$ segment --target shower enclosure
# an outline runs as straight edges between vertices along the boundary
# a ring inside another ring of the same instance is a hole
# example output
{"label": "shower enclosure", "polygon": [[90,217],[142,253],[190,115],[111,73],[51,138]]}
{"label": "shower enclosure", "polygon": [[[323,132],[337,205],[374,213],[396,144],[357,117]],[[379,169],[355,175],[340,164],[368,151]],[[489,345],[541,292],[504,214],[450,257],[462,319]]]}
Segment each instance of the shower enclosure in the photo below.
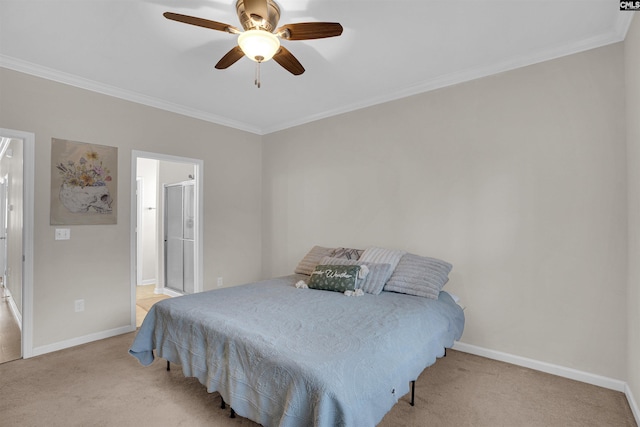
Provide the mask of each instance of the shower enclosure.
{"label": "shower enclosure", "polygon": [[195,235],[194,231],[195,219],[195,181],[186,181],[180,183],[164,185],[164,232],[165,257],[164,261],[165,269],[165,286],[178,292],[185,294],[194,293],[195,281]]}

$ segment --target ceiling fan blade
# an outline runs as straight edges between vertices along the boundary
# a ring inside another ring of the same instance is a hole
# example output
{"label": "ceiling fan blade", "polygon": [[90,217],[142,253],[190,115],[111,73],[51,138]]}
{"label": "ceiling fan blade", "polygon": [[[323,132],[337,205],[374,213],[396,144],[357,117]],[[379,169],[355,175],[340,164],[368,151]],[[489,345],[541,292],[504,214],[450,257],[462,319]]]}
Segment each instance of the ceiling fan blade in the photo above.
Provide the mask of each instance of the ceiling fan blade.
{"label": "ceiling fan blade", "polygon": [[248,16],[252,17],[257,16],[267,21],[269,17],[268,12],[268,5],[267,0],[244,0],[244,4],[245,12]]}
{"label": "ceiling fan blade", "polygon": [[233,48],[227,53],[223,56],[215,66],[216,69],[225,69],[232,65],[245,55],[241,48],[237,46]]}
{"label": "ceiling fan blade", "polygon": [[343,31],[343,27],[339,23],[321,22],[308,22],[306,23],[297,23],[285,25],[277,29],[275,33],[284,38],[290,40],[304,40],[324,38],[333,37],[341,35]]}
{"label": "ceiling fan blade", "polygon": [[278,52],[274,55],[273,59],[284,68],[288,71],[295,75],[299,75],[305,72],[304,67],[300,63],[285,47],[281,46]]}
{"label": "ceiling fan blade", "polygon": [[168,19],[201,27],[232,33],[240,33],[240,30],[233,26],[228,24],[218,22],[196,17],[185,15],[170,12],[166,12],[162,15]]}

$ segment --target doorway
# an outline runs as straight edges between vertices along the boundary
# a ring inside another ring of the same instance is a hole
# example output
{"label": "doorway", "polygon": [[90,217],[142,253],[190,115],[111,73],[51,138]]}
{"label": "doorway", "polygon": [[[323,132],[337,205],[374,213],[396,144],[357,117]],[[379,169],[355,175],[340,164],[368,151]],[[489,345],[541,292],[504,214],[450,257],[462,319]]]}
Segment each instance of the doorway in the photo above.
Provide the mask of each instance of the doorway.
{"label": "doorway", "polygon": [[189,249],[192,262],[189,292],[200,292],[203,288],[203,233],[202,172],[203,164],[202,160],[133,150],[132,156],[132,186],[131,275],[132,324],[140,323],[140,308],[136,301],[136,295],[157,295],[176,296],[184,294],[184,289],[178,291],[169,287],[166,280],[165,241],[166,232],[164,208],[165,204],[164,188],[168,185],[173,185],[184,182],[190,182],[192,186],[193,204],[193,217],[191,223],[192,245]]}
{"label": "doorway", "polygon": [[34,163],[35,134],[7,129],[0,129],[0,294],[2,298],[0,308],[0,363],[22,357],[31,357],[33,346],[32,340],[33,250]]}

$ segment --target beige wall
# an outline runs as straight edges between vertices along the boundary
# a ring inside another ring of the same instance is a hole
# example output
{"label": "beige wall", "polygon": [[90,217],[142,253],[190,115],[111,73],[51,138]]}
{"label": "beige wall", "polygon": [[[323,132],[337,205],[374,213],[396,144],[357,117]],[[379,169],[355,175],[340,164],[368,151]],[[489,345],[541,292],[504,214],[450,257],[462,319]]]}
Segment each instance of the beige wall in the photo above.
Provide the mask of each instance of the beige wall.
{"label": "beige wall", "polygon": [[[606,47],[319,121],[262,137],[120,100],[0,68],[0,127],[36,133],[34,347],[44,346],[128,325],[129,315],[131,149],[203,159],[205,188],[205,289],[214,288],[215,277],[223,277],[227,286],[290,272],[312,245],[365,247],[371,245],[394,247],[449,260],[455,266],[447,289],[460,295],[468,308],[463,342],[628,381],[637,397],[640,392],[640,371],[634,361],[640,357],[639,323],[640,265],[630,261],[627,275],[627,206],[632,219],[640,214],[640,141],[637,120],[630,120],[625,133],[625,62],[626,66],[628,114],[638,111],[638,85],[629,76],[638,75],[638,25],[635,21],[626,43]],[[71,241],[54,241],[49,219],[50,140],[54,137],[119,147],[118,225],[112,226],[72,226]],[[640,253],[640,221],[629,220],[629,255],[633,261]],[[73,313],[73,300],[85,298],[86,312]]]}
{"label": "beige wall", "polygon": [[628,208],[629,248],[628,252],[629,262],[629,273],[627,306],[628,310],[628,332],[627,382],[636,400],[640,398],[640,123],[638,119],[640,112],[640,19],[635,15],[625,41],[626,104],[627,111],[628,183]]}
{"label": "beige wall", "polygon": [[[258,279],[261,271],[260,217],[261,148],[259,136],[144,106],[0,68],[1,95],[0,100],[0,127],[35,133],[35,177],[34,348],[46,346],[127,326],[130,322],[130,246],[131,150],[138,150],[200,159],[204,160],[204,210],[205,214],[204,271],[205,289],[215,287],[215,277],[224,276],[226,284],[230,285]],[[71,226],[71,241],[54,241],[54,229],[49,224],[50,151],[52,137],[118,147],[118,225],[92,226]],[[74,313],[74,299],[85,299],[85,312]]]}
{"label": "beige wall", "polygon": [[466,304],[467,322],[462,342],[621,380],[626,378],[626,180],[623,45],[617,44],[331,118],[265,136],[263,151],[263,263],[265,276],[289,274],[312,245],[363,247],[376,244],[449,260],[454,266],[447,289],[461,296]]}

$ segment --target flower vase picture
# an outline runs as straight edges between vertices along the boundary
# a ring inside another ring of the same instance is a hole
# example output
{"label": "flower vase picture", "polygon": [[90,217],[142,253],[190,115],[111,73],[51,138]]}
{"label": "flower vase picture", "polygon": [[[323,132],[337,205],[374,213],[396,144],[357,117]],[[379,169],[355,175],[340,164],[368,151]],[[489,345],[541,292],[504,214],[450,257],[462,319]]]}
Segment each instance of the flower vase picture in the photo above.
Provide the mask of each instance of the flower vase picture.
{"label": "flower vase picture", "polygon": [[57,139],[53,138],[51,154],[51,212],[50,221],[51,225],[72,225],[117,224],[116,212],[117,190],[117,147],[112,147]]}

